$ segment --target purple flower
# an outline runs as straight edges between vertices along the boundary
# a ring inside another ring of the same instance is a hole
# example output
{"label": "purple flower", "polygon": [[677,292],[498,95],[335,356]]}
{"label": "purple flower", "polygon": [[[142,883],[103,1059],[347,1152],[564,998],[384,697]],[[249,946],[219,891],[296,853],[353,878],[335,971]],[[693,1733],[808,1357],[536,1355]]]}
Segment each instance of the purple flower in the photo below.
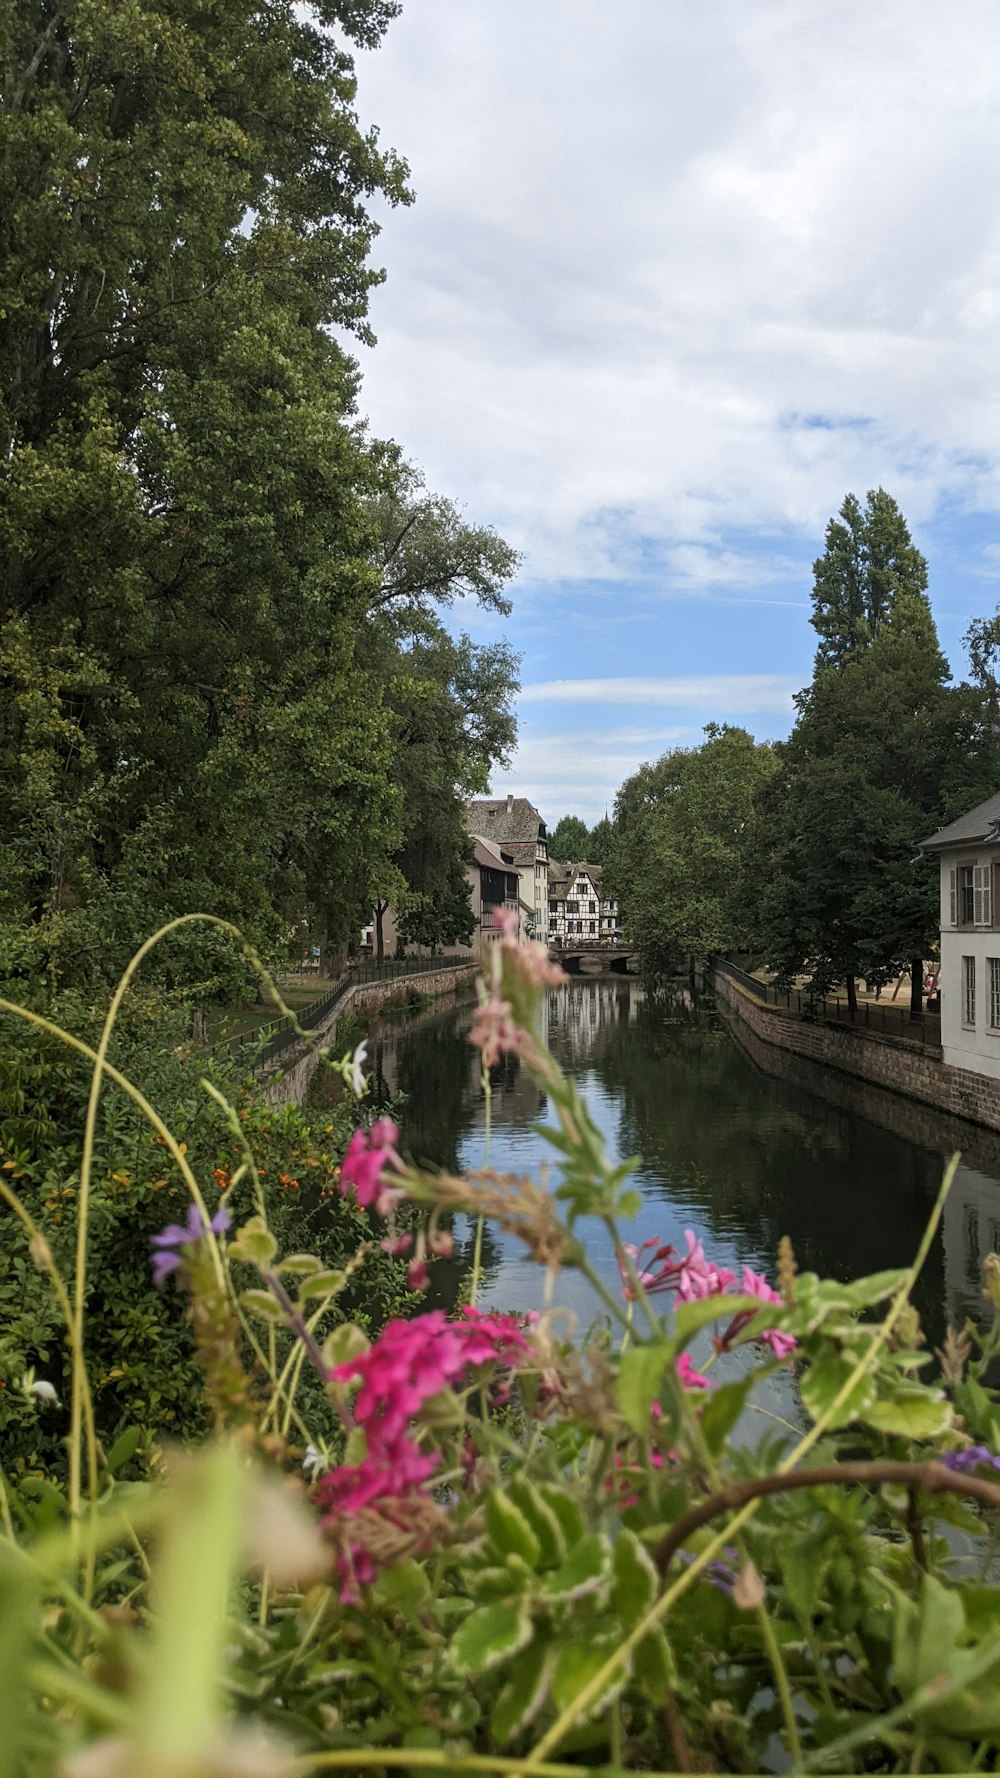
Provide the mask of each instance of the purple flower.
{"label": "purple flower", "polygon": [[989,1467],[1000,1472],[1000,1456],[993,1454],[984,1446],[971,1446],[964,1449],[947,1451],[937,1458],[944,1466],[957,1473],[967,1473],[982,1467]]}
{"label": "purple flower", "polygon": [[183,1248],[195,1245],[202,1240],[207,1232],[221,1234],[229,1228],[230,1218],[225,1208],[220,1208],[206,1226],[199,1207],[193,1203],[189,1206],[186,1225],[171,1224],[159,1233],[150,1237],[153,1254],[153,1280],[157,1288],[163,1284],[167,1276],[180,1265]]}

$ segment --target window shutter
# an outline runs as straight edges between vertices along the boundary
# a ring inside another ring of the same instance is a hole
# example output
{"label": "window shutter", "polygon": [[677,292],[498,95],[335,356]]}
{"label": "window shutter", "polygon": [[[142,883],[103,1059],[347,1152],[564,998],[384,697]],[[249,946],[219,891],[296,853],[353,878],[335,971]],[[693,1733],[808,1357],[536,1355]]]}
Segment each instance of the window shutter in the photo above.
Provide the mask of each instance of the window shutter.
{"label": "window shutter", "polygon": [[954,927],[958,924],[957,912],[957,869],[951,869],[950,874],[950,925]]}
{"label": "window shutter", "polygon": [[976,865],[973,869],[973,892],[974,926],[981,927],[989,924],[989,878],[988,867]]}

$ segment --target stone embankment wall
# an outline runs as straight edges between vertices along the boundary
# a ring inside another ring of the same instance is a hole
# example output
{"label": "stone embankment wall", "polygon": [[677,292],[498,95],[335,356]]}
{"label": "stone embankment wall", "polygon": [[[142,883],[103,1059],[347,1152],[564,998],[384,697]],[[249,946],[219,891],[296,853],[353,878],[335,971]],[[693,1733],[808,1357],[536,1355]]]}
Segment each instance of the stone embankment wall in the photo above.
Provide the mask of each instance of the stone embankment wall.
{"label": "stone embankment wall", "polygon": [[300,1102],[304,1100],[319,1061],[318,1050],[329,1040],[338,1022],[349,1008],[364,1017],[374,1014],[384,1002],[411,989],[435,999],[456,993],[463,984],[472,983],[479,972],[479,963],[472,961],[425,974],[397,977],[387,981],[356,984],[344,995],[325,1022],[316,1028],[309,1041],[290,1050],[278,1061],[274,1073],[263,1082],[265,1098],[276,1104]]}
{"label": "stone embankment wall", "polygon": [[1000,1082],[944,1063],[940,1050],[872,1031],[851,1030],[840,1025],[802,1019],[757,1000],[722,971],[710,969],[706,978],[721,1003],[764,1042],[887,1090],[917,1100],[947,1114],[995,1130],[1000,1130]]}

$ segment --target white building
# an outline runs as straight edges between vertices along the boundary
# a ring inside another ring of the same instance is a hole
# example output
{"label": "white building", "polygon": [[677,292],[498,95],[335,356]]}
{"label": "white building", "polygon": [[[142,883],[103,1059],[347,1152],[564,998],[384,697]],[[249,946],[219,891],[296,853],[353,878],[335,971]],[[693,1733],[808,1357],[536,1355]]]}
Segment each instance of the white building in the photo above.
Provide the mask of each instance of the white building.
{"label": "white building", "polygon": [[940,979],[943,1060],[948,1064],[1000,1079],[1000,795],[996,795],[921,843],[921,849],[940,856]]}
{"label": "white building", "polygon": [[546,828],[538,812],[527,798],[508,795],[503,799],[477,799],[466,803],[466,828],[470,834],[502,848],[503,853],[512,858],[519,877],[519,899],[530,912],[531,936],[545,943],[548,936],[548,856]]}
{"label": "white building", "polygon": [[548,895],[549,941],[558,948],[572,947],[576,943],[613,945],[622,939],[618,902],[605,896],[602,889],[601,868],[587,863],[573,864],[551,863],[548,868]]}

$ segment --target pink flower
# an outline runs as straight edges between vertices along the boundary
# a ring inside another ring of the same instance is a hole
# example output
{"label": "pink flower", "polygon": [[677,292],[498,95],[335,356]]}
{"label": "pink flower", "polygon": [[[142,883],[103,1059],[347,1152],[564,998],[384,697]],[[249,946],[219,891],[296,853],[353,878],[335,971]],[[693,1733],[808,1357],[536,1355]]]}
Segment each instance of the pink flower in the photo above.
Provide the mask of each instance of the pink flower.
{"label": "pink flower", "polygon": [[381,1250],[394,1257],[402,1256],[408,1253],[413,1244],[413,1237],[409,1234],[399,1234],[385,1237],[380,1243]]}
{"label": "pink flower", "polygon": [[414,1258],[410,1263],[407,1269],[407,1286],[411,1291],[423,1293],[428,1288],[429,1280],[429,1274],[426,1259],[422,1258]]}
{"label": "pink flower", "polygon": [[346,1196],[349,1187],[353,1187],[357,1203],[366,1210],[379,1198],[383,1190],[382,1172],[388,1167],[401,1168],[402,1164],[395,1148],[398,1132],[395,1123],[388,1117],[381,1117],[373,1123],[370,1130],[357,1129],[351,1137],[340,1169],[340,1191]]}
{"label": "pink flower", "polygon": [[491,997],[479,1006],[474,1016],[469,1038],[470,1043],[482,1051],[484,1068],[493,1067],[504,1053],[517,1053],[527,1039],[527,1034],[514,1022],[510,1004],[491,994]]}
{"label": "pink flower", "polygon": [[[769,1286],[763,1274],[756,1274],[750,1267],[743,1267],[741,1293],[756,1297],[763,1303],[783,1304],[783,1300],[778,1292]],[[768,1345],[779,1360],[788,1357],[796,1348],[797,1342],[793,1337],[776,1329],[767,1329],[754,1336],[760,1343]],[[735,1316],[722,1335],[717,1337],[715,1343],[718,1350],[723,1351],[731,1349],[753,1318],[753,1311],[745,1311]]]}
{"label": "pink flower", "polygon": [[470,1307],[459,1322],[449,1322],[442,1311],[432,1311],[409,1321],[390,1321],[368,1351],[334,1368],[330,1377],[343,1383],[360,1377],[362,1385],[353,1403],[352,1420],[364,1433],[368,1453],[360,1464],[341,1466],[328,1472],[317,1485],[316,1498],[325,1511],[327,1528],[339,1535],[338,1571],[343,1581],[342,1599],[349,1603],[357,1599],[357,1586],[373,1579],[376,1567],[371,1553],[350,1532],[350,1519],[373,1512],[395,1527],[415,1517],[420,1501],[426,1501],[425,1484],[439,1463],[438,1454],[421,1451],[407,1428],[426,1401],[457,1380],[470,1366],[495,1362],[513,1367],[529,1349],[523,1333],[514,1318],[481,1314]]}
{"label": "pink flower", "polygon": [[519,916],[518,911],[512,908],[496,907],[493,912],[492,923],[495,930],[499,930],[503,935],[516,941],[519,929]]}
{"label": "pink flower", "polygon": [[[649,1295],[673,1290],[681,1300],[688,1301],[725,1293],[735,1281],[735,1274],[706,1260],[701,1243],[690,1229],[685,1231],[686,1253],[682,1255],[672,1244],[660,1244],[657,1239],[648,1240],[639,1248],[626,1244],[624,1251],[632,1261],[643,1289]],[[619,1267],[623,1280],[623,1295],[630,1301],[636,1294],[625,1266],[619,1256]]]}
{"label": "pink flower", "polygon": [[683,1387],[688,1390],[699,1389],[707,1389],[712,1387],[710,1380],[695,1370],[687,1354],[683,1352],[678,1357],[676,1363],[676,1369],[678,1377]]}

